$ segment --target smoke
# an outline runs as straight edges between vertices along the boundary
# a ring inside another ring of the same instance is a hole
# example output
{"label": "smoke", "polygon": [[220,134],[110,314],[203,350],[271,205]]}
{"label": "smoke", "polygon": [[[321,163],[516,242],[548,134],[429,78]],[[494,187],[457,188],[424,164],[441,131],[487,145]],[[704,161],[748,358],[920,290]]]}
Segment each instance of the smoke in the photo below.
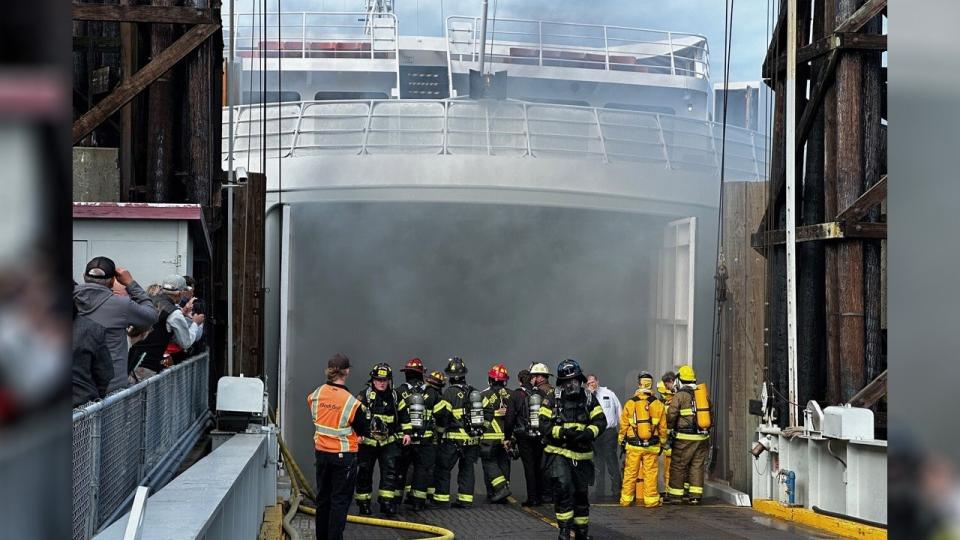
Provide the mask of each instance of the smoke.
{"label": "smoke", "polygon": [[653,368],[649,355],[659,249],[666,219],[619,213],[517,206],[407,203],[296,204],[292,210],[291,347],[286,377],[289,410],[284,413],[294,424],[285,426],[295,449],[308,450],[311,431],[307,408],[297,401],[323,382],[325,359],[335,352],[347,353],[354,366],[348,385],[354,393],[361,389],[374,362],[386,362],[395,368],[395,383],[403,382],[399,369],[407,359],[419,355],[429,370],[442,369],[450,356],[463,356],[469,369],[468,382],[479,388],[487,387],[486,372],[495,363],[504,362],[511,376],[510,387],[516,387],[516,372],[534,362],[544,362],[553,370],[566,357],[580,360],[585,371],[596,373],[604,384],[622,396],[633,392],[637,370]]}

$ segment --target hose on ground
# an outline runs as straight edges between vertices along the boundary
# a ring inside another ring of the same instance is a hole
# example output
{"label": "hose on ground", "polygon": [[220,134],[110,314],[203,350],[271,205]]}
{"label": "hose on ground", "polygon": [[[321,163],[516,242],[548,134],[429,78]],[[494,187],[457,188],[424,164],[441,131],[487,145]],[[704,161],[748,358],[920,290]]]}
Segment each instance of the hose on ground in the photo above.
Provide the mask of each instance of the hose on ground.
{"label": "hose on ground", "polygon": [[[280,449],[285,462],[288,466],[288,469],[291,473],[291,481],[295,478],[299,483],[301,488],[310,500],[316,502],[316,495],[293,456],[287,447],[279,432],[277,436]],[[270,411],[270,420],[274,421],[272,411]]]}
{"label": "hose on ground", "polygon": [[[392,528],[430,533],[436,535],[423,540],[452,540],[456,537],[453,532],[447,529],[437,526],[418,523],[367,517],[360,516],[348,515],[347,522],[351,523]],[[310,515],[316,515],[316,509],[308,506],[300,505],[299,510],[304,513]]]}
{"label": "hose on ground", "polygon": [[[278,442],[286,464],[292,472],[290,476],[291,484],[291,492],[290,507],[283,518],[283,530],[291,540],[300,540],[299,532],[292,526],[292,520],[298,512],[316,516],[316,508],[301,504],[303,490],[310,490],[305,493],[316,502],[316,498],[295,460],[282,439],[278,435]],[[408,530],[429,533],[435,535],[423,540],[452,540],[456,537],[453,532],[441,527],[419,523],[348,515],[347,522],[358,524]]]}

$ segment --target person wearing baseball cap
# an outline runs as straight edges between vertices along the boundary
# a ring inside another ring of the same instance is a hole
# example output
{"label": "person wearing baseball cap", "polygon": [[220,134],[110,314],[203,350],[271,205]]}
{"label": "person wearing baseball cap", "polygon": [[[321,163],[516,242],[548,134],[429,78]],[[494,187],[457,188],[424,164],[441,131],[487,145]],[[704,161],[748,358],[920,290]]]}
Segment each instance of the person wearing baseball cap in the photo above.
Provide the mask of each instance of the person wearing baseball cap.
{"label": "person wearing baseball cap", "polygon": [[138,382],[158,373],[172,362],[164,362],[165,354],[169,352],[173,355],[180,351],[186,351],[195,343],[201,334],[205,315],[191,313],[188,309],[179,307],[180,296],[187,286],[183,276],[173,274],[166,277],[161,283],[161,292],[154,300],[160,316],[148,336],[131,347],[129,355],[129,370],[131,382]]}
{"label": "person wearing baseball cap", "polygon": [[[74,287],[73,300],[79,316],[93,321],[104,328],[107,348],[109,349],[114,369],[113,377],[108,388],[109,392],[128,386],[128,345],[126,332],[128,327],[149,327],[158,321],[158,313],[151,299],[126,269],[119,267],[108,257],[98,256],[89,261],[84,270],[83,283]],[[127,297],[114,294],[113,289],[115,282],[126,288]]]}
{"label": "person wearing baseball cap", "polygon": [[336,354],[327,361],[326,376],[327,381],[308,395],[307,401],[314,426],[314,436],[316,463],[317,509],[315,516],[317,538],[327,540],[342,540],[348,511],[356,484],[358,465],[357,454],[360,441],[368,434],[367,416],[360,402],[345,385],[350,371],[350,360],[346,355]]}

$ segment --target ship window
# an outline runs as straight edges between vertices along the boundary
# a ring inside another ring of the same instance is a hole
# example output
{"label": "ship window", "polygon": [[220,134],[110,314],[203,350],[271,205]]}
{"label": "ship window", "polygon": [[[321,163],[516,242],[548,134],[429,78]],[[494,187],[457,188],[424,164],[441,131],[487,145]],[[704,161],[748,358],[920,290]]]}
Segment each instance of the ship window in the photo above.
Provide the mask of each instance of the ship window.
{"label": "ship window", "polygon": [[674,108],[668,107],[649,105],[634,104],[614,103],[608,103],[603,106],[608,109],[625,110],[643,112],[650,112],[654,113],[675,115],[676,111]]}
{"label": "ship window", "polygon": [[256,92],[243,92],[242,99],[243,104],[261,103],[292,102],[300,101],[301,97],[298,92],[290,91],[284,91],[280,92],[274,91],[267,91],[266,93]]}
{"label": "ship window", "polygon": [[321,101],[348,100],[360,100],[383,99],[388,99],[388,94],[383,92],[349,92],[327,91],[320,91],[315,94],[314,100]]}

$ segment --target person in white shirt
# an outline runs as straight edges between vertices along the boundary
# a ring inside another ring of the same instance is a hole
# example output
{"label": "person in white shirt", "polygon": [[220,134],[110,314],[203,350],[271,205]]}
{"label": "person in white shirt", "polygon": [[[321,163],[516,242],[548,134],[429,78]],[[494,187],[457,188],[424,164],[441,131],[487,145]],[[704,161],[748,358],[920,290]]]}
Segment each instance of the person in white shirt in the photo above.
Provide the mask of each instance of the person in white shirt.
{"label": "person in white shirt", "polygon": [[[606,387],[599,386],[599,380],[595,374],[589,374],[587,378],[587,389],[593,393],[594,397],[601,406],[607,421],[607,428],[594,440],[594,461],[596,469],[595,482],[595,495],[617,497],[619,496],[619,487],[622,482],[622,470],[617,453],[617,442],[619,422],[622,408],[619,400],[615,393]],[[611,481],[610,489],[606,490],[605,479],[608,474]]]}

